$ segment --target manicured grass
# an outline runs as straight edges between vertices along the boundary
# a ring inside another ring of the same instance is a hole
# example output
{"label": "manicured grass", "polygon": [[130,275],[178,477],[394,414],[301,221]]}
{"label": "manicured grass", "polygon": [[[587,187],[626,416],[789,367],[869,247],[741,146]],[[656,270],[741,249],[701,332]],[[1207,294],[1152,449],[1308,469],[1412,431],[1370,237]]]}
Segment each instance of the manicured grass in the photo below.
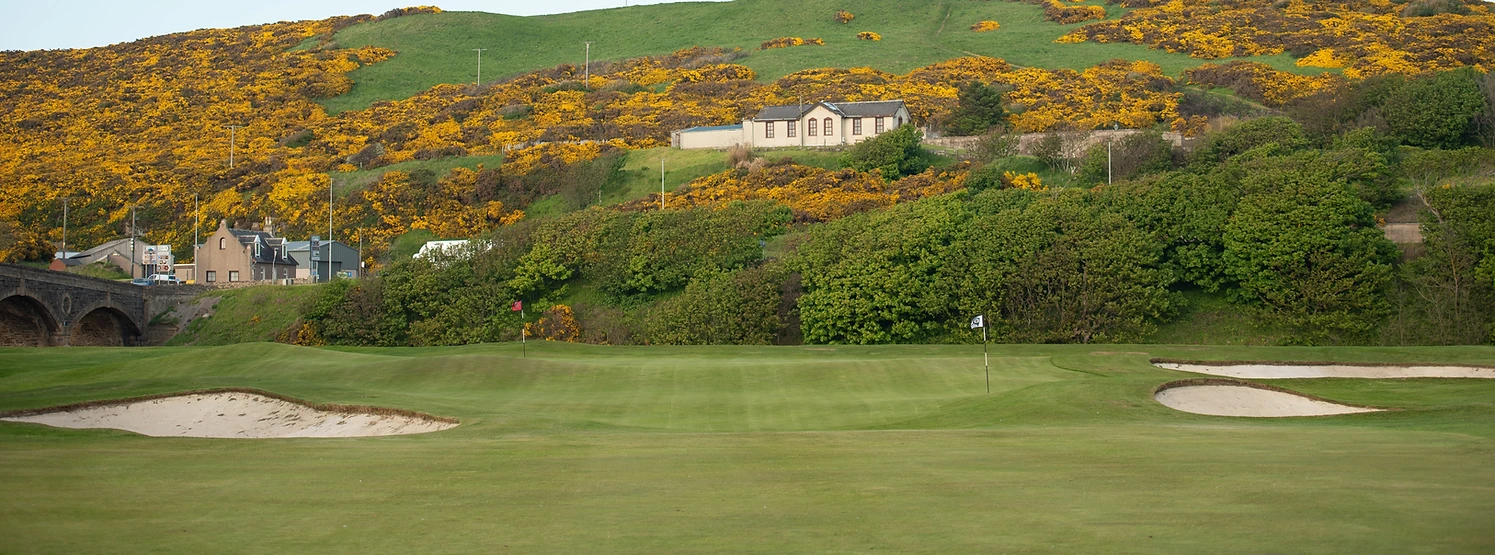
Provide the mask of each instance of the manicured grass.
{"label": "manicured grass", "polygon": [[170,340],[169,345],[217,346],[260,341],[274,341],[279,334],[297,320],[302,304],[315,296],[320,287],[313,285],[281,286],[266,285],[210,292],[204,295],[221,297],[210,316],[192,321],[182,333]]}
{"label": "manicured grass", "polygon": [[[594,41],[591,58],[596,61],[665,54],[691,46],[740,47],[752,55],[739,62],[754,68],[765,81],[810,68],[868,66],[899,73],[958,56],[981,55],[1000,57],[1018,65],[1079,69],[1117,58],[1155,61],[1172,75],[1207,61],[1128,44],[1057,44],[1053,40],[1075,28],[1044,21],[1040,7],[1024,3],[984,0],[947,0],[932,2],[897,0],[739,0],[723,3],[684,3],[642,6],[535,17],[519,17],[473,12],[453,12],[410,16],[357,25],[340,31],[333,39],[339,47],[381,46],[400,52],[395,58],[357,70],[351,76],[357,83],[351,93],[324,102],[331,112],[365,108],[376,101],[407,98],[439,83],[472,83],[476,77],[476,48],[492,48],[483,57],[484,82],[562,64],[583,64],[585,41]],[[782,36],[826,39],[826,46],[757,50],[762,42]],[[1256,59],[1288,71],[1320,71],[1297,68],[1288,55]],[[972,33],[970,25],[985,18],[998,20],[1003,28],[989,33]],[[839,9],[849,9],[858,16],[849,24],[837,24],[831,16]],[[855,40],[856,33],[874,30],[884,37],[878,42]],[[1124,11],[1109,5],[1114,18]]]}
{"label": "manicured grass", "polygon": [[0,531],[8,551],[279,552],[700,552],[1407,553],[1485,553],[1495,547],[1495,382],[1478,380],[1295,380],[1278,384],[1338,400],[1405,409],[1391,412],[1310,419],[1254,420],[1198,416],[1170,411],[1150,399],[1153,387],[1186,374],[1153,368],[1147,358],[1456,362],[1495,364],[1495,348],[1278,348],[1129,346],[993,346],[992,395],[985,394],[978,346],[621,348],[532,343],[523,359],[518,344],[412,349],[310,349],[264,343],[208,348],[0,350],[0,410],[217,386],[251,386],[320,402],[375,404],[462,418],[459,429],[427,435],[346,440],[220,440],[148,438],[121,432],[65,430],[0,422]]}

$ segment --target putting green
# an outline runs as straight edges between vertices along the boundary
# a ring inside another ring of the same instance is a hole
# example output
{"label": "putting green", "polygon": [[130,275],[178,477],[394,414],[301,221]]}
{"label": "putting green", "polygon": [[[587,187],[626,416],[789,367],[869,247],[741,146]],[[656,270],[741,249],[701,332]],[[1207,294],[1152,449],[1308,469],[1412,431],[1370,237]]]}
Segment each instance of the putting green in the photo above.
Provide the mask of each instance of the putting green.
{"label": "putting green", "polygon": [[336,350],[253,344],[217,348],[0,350],[0,411],[226,386],[256,388],[313,402],[393,407],[462,419],[462,426],[438,433],[373,438],[248,440],[145,437],[121,431],[63,429],[0,422],[0,532],[6,551],[87,553],[112,551],[351,552],[941,552],[1481,553],[1495,550],[1495,387],[1490,380],[1274,380],[1271,385],[1349,404],[1396,408],[1392,411],[1305,419],[1243,419],[1178,413],[1151,399],[1158,384],[1195,376],[1151,366],[1153,357],[1195,360],[1267,360],[1492,365],[1495,348],[1222,348],[1135,346],[993,346],[992,394],[985,393],[979,346],[622,348],[531,343],[526,359],[517,345],[385,350]]}

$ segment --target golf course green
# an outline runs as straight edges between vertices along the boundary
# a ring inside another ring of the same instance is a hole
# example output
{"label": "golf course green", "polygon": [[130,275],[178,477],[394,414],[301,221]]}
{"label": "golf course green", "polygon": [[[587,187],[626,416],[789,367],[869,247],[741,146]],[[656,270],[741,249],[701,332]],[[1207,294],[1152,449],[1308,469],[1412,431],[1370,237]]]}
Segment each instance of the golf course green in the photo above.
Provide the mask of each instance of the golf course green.
{"label": "golf course green", "polygon": [[221,347],[0,349],[0,412],[209,388],[253,388],[312,402],[399,408],[461,420],[456,429],[415,435],[329,439],[217,439],[149,437],[116,430],[78,430],[0,421],[0,553],[388,553],[795,553],[1495,553],[1495,379],[1271,379],[1272,386],[1342,403],[1390,410],[1313,418],[1239,418],[1204,416],[1171,410],[1152,399],[1158,385],[1198,375],[1156,368],[1150,359],[1495,365],[1495,347],[1345,348],[1130,346],[992,346],[990,394],[985,385],[980,346],[780,347],[611,347],[542,343],[490,345],[447,348],[319,349],[259,343]]}

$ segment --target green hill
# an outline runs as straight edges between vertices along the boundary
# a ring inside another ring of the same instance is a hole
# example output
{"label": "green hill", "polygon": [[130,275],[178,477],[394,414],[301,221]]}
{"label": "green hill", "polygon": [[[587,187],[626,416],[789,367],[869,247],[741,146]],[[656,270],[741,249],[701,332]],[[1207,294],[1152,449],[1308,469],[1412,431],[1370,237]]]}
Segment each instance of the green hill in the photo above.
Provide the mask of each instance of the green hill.
{"label": "green hill", "polygon": [[[985,0],[947,0],[935,2],[900,0],[738,0],[730,2],[664,4],[531,17],[465,12],[415,15],[356,25],[338,32],[332,42],[341,47],[381,46],[400,52],[395,58],[357,70],[351,75],[357,84],[351,92],[324,102],[331,112],[360,109],[377,101],[407,98],[436,84],[473,82],[477,66],[474,48],[490,48],[482,57],[485,82],[555,65],[584,63],[584,41],[593,41],[592,60],[615,60],[667,53],[692,46],[741,47],[751,55],[741,62],[757,71],[764,80],[811,68],[868,66],[899,73],[950,58],[974,54],[999,57],[1024,66],[1082,69],[1115,58],[1153,61],[1173,75],[1205,61],[1130,44],[1057,44],[1053,40],[1080,25],[1060,25],[1044,20],[1041,7],[1023,3]],[[762,42],[784,36],[825,38],[826,46],[757,50]],[[1298,71],[1289,55],[1258,58],[1280,69]],[[995,32],[975,33],[969,27],[980,20],[997,20],[1003,27]],[[834,22],[833,13],[846,8],[857,16],[849,25]],[[884,39],[879,42],[858,41],[854,36],[861,31],[877,31]],[[1114,19],[1125,9],[1107,5]]]}

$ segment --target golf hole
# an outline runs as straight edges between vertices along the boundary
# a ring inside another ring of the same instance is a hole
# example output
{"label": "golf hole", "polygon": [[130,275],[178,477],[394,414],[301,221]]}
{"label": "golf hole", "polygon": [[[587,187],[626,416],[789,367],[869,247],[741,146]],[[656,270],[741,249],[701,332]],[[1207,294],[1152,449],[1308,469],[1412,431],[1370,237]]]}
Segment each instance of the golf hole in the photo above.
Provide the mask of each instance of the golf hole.
{"label": "golf hole", "polygon": [[1266,386],[1231,380],[1207,379],[1172,382],[1159,387],[1154,394],[1155,399],[1163,405],[1176,410],[1202,415],[1259,418],[1326,416],[1383,411],[1382,409],[1347,405]]}
{"label": "golf hole", "polygon": [[0,420],[78,429],[117,429],[155,437],[243,438],[335,438],[388,436],[435,432],[458,426],[458,420],[389,408],[314,404],[262,391],[242,389],[225,389],[86,403],[53,408],[0,413]]}

